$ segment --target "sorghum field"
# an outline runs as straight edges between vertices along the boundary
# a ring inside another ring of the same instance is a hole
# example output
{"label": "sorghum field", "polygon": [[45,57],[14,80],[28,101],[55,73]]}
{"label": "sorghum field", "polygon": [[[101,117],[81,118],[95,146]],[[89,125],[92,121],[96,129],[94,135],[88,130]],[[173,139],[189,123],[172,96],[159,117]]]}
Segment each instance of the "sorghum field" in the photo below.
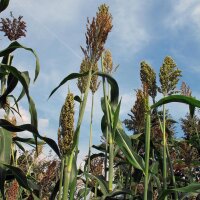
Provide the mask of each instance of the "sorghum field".
{"label": "sorghum field", "polygon": [[[0,102],[0,107],[4,112],[4,117],[0,119],[0,200],[36,200],[40,199],[77,200],[81,199],[102,200],[106,199],[141,200],[163,200],[187,200],[200,199],[200,119],[197,114],[200,107],[200,101],[193,96],[192,91],[186,83],[182,81],[181,88],[176,87],[183,72],[177,66],[173,58],[169,56],[165,57],[158,73],[145,61],[140,62],[140,75],[141,87],[135,90],[136,99],[125,120],[120,119],[121,98],[119,94],[119,86],[114,77],[118,67],[114,67],[111,50],[105,49],[105,44],[113,26],[113,18],[108,5],[100,4],[95,16],[86,22],[85,46],[81,46],[83,57],[80,67],[80,71],[70,74],[62,80],[58,80],[58,86],[53,89],[48,98],[52,98],[61,87],[68,87],[68,93],[61,109],[57,136],[58,140],[54,141],[47,135],[43,136],[38,130],[38,120],[36,106],[34,100],[30,95],[30,80],[29,71],[20,71],[13,63],[17,49],[31,52],[36,59],[34,83],[36,82],[40,71],[40,65],[39,56],[34,50],[19,43],[18,39],[26,36],[26,23],[22,16],[16,17],[11,13],[7,18],[1,18],[0,30],[10,41],[9,47],[0,50],[1,63],[0,68],[1,91]],[[81,128],[84,117],[90,117],[90,132],[88,152],[83,167],[77,166],[77,159],[79,151]],[[98,145],[93,145],[93,138],[94,104],[95,94],[101,83],[102,97],[99,105],[104,113],[100,122],[101,126],[102,137]],[[174,102],[188,105],[188,115],[182,116],[180,125],[184,133],[182,138],[175,138],[175,127],[177,123],[171,116],[166,106]],[[18,125],[16,116],[22,116],[18,104],[23,98],[28,102],[31,119],[31,123]],[[44,149],[48,145],[57,156],[46,160],[38,161],[38,157]],[[91,93],[91,116],[84,115],[89,93]],[[0,0],[0,13],[9,8],[9,0]],[[75,79],[80,92],[76,95],[70,88],[70,82]],[[25,131],[32,133],[32,138],[21,137],[18,133]],[[17,97],[15,91],[19,90],[18,84],[23,86]],[[32,149],[28,151],[24,145],[29,145]],[[75,103],[80,108],[75,112]]]}

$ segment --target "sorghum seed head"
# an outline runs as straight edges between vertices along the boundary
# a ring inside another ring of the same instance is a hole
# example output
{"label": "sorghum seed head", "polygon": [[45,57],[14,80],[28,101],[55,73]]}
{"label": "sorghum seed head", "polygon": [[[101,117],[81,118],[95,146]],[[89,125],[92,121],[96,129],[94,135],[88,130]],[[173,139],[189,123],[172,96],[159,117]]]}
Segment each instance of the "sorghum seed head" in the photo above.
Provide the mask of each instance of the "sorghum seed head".
{"label": "sorghum seed head", "polygon": [[[89,71],[90,69],[90,65],[91,67],[93,72],[97,72],[98,70],[98,64],[96,63],[91,65],[91,64],[88,60],[84,59],[83,60],[80,67],[80,73],[84,73]],[[89,76],[85,76],[78,78],[78,82],[77,85],[79,89],[82,94],[85,93],[87,85],[88,77]],[[100,82],[98,82],[98,75],[92,75],[91,81],[90,84],[90,88],[93,94],[96,92],[99,86]]]}
{"label": "sorghum seed head", "polygon": [[[98,75],[92,75],[90,84],[90,88],[93,94],[97,91],[100,84],[100,82],[98,82]],[[96,63],[97,64],[93,64],[92,67],[93,72],[97,72],[98,70],[98,64]]]}
{"label": "sorghum seed head", "polygon": [[143,126],[144,126],[145,119],[146,107],[145,105],[146,103],[144,92],[142,90],[138,89],[136,92],[136,100],[134,105],[131,110],[131,113],[133,113],[128,115],[132,118],[130,119],[123,120],[126,126],[129,130],[133,130],[136,134],[137,133],[141,131]]}
{"label": "sorghum seed head", "polygon": [[[77,84],[79,89],[82,94],[86,92],[85,91],[86,89],[88,76],[86,76],[78,78],[78,82]],[[85,59],[83,59],[80,67],[80,73],[84,73],[89,71],[90,67],[89,62]]]}
{"label": "sorghum seed head", "polygon": [[112,27],[112,17],[110,13],[109,12],[109,8],[106,4],[102,4],[98,9],[98,11],[96,14],[96,18],[93,18],[92,22],[91,23],[88,18],[88,21],[88,22],[86,26],[87,27],[86,38],[86,46],[85,50],[82,46],[81,48],[86,58],[87,59],[91,61],[93,63],[97,63],[102,54],[102,53],[104,50],[104,45],[106,41],[108,34],[111,31]]}
{"label": "sorghum seed head", "polygon": [[140,75],[143,86],[144,88],[145,86],[145,89],[144,91],[148,90],[147,91],[148,95],[152,97],[153,99],[155,98],[157,93],[156,78],[156,74],[149,64],[148,64],[144,61],[142,62],[141,63]]}
{"label": "sorghum seed head", "polygon": [[168,57],[165,57],[162,67],[161,66],[159,76],[160,78],[161,88],[159,88],[159,91],[165,95],[171,94],[175,93],[175,90],[180,77],[181,77],[181,70],[180,70],[176,67],[176,63],[174,61],[171,57],[167,56]]}
{"label": "sorghum seed head", "polygon": [[5,37],[6,35],[10,41],[13,41],[26,36],[26,22],[22,20],[23,16],[18,16],[20,17],[16,18],[12,15],[12,11],[11,14],[12,20],[8,18],[1,18],[1,22],[0,23],[2,24],[0,28],[0,32],[1,31],[5,33]]}
{"label": "sorghum seed head", "polygon": [[74,133],[74,96],[73,94],[69,92],[67,95],[65,102],[61,110],[60,117],[60,126],[58,132],[58,142],[60,150],[63,155],[68,154],[70,154],[72,150],[73,141]]}
{"label": "sorghum seed head", "polygon": [[182,82],[181,89],[181,93],[182,95],[191,97],[192,96],[192,92],[189,86],[187,86],[185,82]]}
{"label": "sorghum seed head", "polygon": [[111,74],[113,69],[113,64],[112,55],[110,51],[111,50],[105,50],[103,58],[103,65],[105,72]]}
{"label": "sorghum seed head", "polygon": [[12,200],[17,200],[18,198],[18,193],[19,185],[17,181],[15,179],[11,184],[11,185],[6,192],[6,195],[7,199]]}

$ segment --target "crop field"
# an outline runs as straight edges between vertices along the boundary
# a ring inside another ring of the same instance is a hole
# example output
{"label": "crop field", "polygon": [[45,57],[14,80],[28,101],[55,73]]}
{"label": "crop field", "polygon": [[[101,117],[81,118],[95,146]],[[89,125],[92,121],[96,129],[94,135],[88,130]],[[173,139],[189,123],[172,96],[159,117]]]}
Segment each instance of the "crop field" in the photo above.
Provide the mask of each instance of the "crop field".
{"label": "crop field", "polygon": [[[40,120],[37,108],[38,100],[31,96],[32,89],[40,90],[43,84],[37,84],[42,68],[40,57],[37,51],[28,46],[24,46],[28,32],[28,25],[23,16],[16,17],[15,13],[10,12],[10,16],[1,17],[0,30],[4,36],[2,40],[7,39],[9,43],[6,48],[1,48],[0,79],[1,83],[0,94],[0,107],[1,111],[0,122],[0,199],[7,200],[113,200],[200,200],[200,119],[199,115],[200,101],[193,94],[192,90],[184,80],[184,69],[178,66],[172,56],[166,55],[160,64],[159,70],[153,68],[148,61],[141,60],[138,64],[139,83],[140,87],[133,89],[134,100],[131,105],[127,105],[129,112],[121,120],[122,101],[119,82],[115,76],[121,66],[115,65],[112,53],[112,44],[109,49],[105,46],[112,35],[114,16],[111,11],[112,4],[108,5],[104,3],[99,5],[93,17],[88,17],[83,25],[86,33],[81,33],[85,39],[84,44],[79,47],[82,54],[82,60],[79,64],[79,70],[55,80],[56,86],[52,80],[51,91],[45,91],[48,98],[48,105],[55,103],[57,97],[63,100],[59,112],[55,117],[59,122],[55,139],[48,132],[44,134],[39,131]],[[15,61],[15,54],[19,51],[29,53],[35,63],[33,69],[26,70],[18,67]],[[168,108],[172,104],[177,106],[173,107],[178,110],[180,104],[187,107],[186,115],[181,116],[179,122],[172,116]],[[19,123],[19,119],[23,118],[23,110],[21,106],[25,102],[28,107],[28,113],[31,122]],[[12,1],[8,0],[0,0],[0,10],[1,14],[8,10]],[[64,100],[56,94],[64,88],[67,93]],[[50,156],[40,159],[47,147],[50,151]],[[81,151],[80,146],[84,146],[86,156],[80,158]],[[95,132],[100,132],[101,136],[96,143]],[[84,132],[88,132],[87,144],[83,138]],[[95,112],[100,108],[101,112],[97,118]],[[82,128],[87,121],[88,125],[87,131]],[[78,165],[78,159],[82,159],[82,165]],[[29,132],[29,137],[20,134]],[[101,130],[98,130],[95,124],[99,124]],[[98,99],[97,106],[94,99]],[[54,67],[59,71],[59,66]]]}

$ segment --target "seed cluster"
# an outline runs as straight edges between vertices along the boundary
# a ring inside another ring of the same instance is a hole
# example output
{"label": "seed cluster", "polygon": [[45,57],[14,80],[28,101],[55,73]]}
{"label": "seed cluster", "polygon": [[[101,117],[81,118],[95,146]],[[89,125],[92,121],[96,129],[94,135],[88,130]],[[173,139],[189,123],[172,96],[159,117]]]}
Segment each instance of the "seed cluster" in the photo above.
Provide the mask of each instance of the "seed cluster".
{"label": "seed cluster", "polygon": [[15,180],[14,180],[11,185],[6,192],[6,195],[7,199],[12,200],[17,200],[18,198],[18,193],[19,185],[17,181]]}
{"label": "seed cluster", "polygon": [[14,41],[22,37],[25,37],[26,35],[26,22],[22,20],[23,16],[18,16],[20,17],[16,18],[11,14],[12,20],[8,18],[1,18],[1,22],[0,23],[2,24],[0,28],[0,32],[1,31],[5,33],[5,37],[6,35],[10,41]]}
{"label": "seed cluster", "polygon": [[112,55],[110,51],[111,50],[105,50],[103,58],[103,64],[105,72],[111,74],[113,70],[113,64]]}
{"label": "seed cluster", "polygon": [[174,61],[171,57],[167,56],[168,57],[165,57],[162,67],[161,66],[159,76],[160,78],[161,88],[159,88],[159,92],[163,93],[165,96],[168,95],[175,93],[176,86],[178,82],[180,77],[181,77],[181,70],[180,70],[176,67],[176,63]]}
{"label": "seed cluster", "polygon": [[98,11],[96,14],[96,18],[93,18],[92,22],[89,21],[89,18],[87,23],[86,42],[86,48],[85,50],[82,46],[81,48],[85,56],[85,58],[95,63],[98,61],[101,56],[103,51],[104,51],[104,45],[107,39],[108,33],[111,31],[112,27],[112,16],[109,12],[109,8],[106,4],[102,4],[98,9]]}
{"label": "seed cluster", "polygon": [[73,139],[74,133],[74,98],[73,94],[69,92],[67,95],[65,102],[61,110],[60,119],[60,126],[58,132],[58,143],[60,150],[63,155],[70,154],[70,153],[72,150]]}
{"label": "seed cluster", "polygon": [[124,122],[126,126],[129,130],[133,130],[135,133],[139,133],[144,125],[145,117],[145,111],[146,113],[145,104],[145,98],[144,94],[142,90],[138,89],[136,92],[136,100],[134,105],[130,112],[133,114],[128,114],[131,118],[132,119],[128,119],[124,120]]}
{"label": "seed cluster", "polygon": [[145,85],[148,95],[150,96],[154,99],[156,97],[157,93],[156,78],[156,74],[152,68],[151,68],[149,64],[147,64],[144,60],[142,63],[141,61],[141,66],[140,73],[141,81],[143,85],[144,87]]}
{"label": "seed cluster", "polygon": [[[82,76],[84,77],[80,77],[79,76],[77,85],[82,95],[83,94],[84,94],[86,90],[88,78],[88,76]],[[96,92],[100,84],[100,82],[98,82],[98,75],[92,75],[91,81],[90,84],[90,88],[93,94]],[[80,67],[80,71],[78,72],[83,73],[88,72],[90,68],[90,62],[85,59],[83,59]],[[97,72],[98,70],[98,64],[96,63],[94,64],[92,64],[92,70],[93,72]]]}
{"label": "seed cluster", "polygon": [[192,96],[192,92],[189,86],[187,86],[185,82],[182,82],[181,89],[181,93],[182,95],[191,97]]}

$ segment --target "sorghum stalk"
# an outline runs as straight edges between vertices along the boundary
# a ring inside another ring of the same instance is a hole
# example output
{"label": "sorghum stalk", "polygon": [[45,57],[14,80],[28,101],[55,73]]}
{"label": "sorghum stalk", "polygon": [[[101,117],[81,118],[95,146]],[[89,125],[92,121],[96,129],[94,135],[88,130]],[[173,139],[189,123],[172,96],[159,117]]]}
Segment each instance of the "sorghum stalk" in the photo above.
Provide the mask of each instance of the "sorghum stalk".
{"label": "sorghum stalk", "polygon": [[[112,191],[113,183],[112,185],[113,179],[113,164],[114,154],[113,156],[114,146],[113,141],[111,133],[108,133],[109,126],[108,128],[109,124],[110,126],[110,121],[108,109],[108,104],[107,97],[106,86],[105,79],[103,76],[103,86],[104,100],[106,111],[106,118],[107,122],[106,133],[107,138],[106,139],[106,144],[108,140],[109,146],[109,181],[108,179],[109,183],[108,185],[109,189],[109,193],[110,192]],[[101,58],[102,70],[104,73],[104,66],[102,60]]]}
{"label": "sorghum stalk", "polygon": [[65,157],[64,172],[64,179],[63,194],[63,200],[67,200],[68,198],[68,194],[70,179],[70,177],[72,169],[72,164],[74,155],[74,151],[73,150],[70,156],[66,155]]}
{"label": "sorghum stalk", "polygon": [[[176,181],[173,169],[172,163],[170,157],[168,145],[166,145],[166,151],[169,164],[172,178],[172,180],[175,190],[176,188]],[[175,200],[178,200],[178,195],[177,191],[174,192],[175,196]]]}
{"label": "sorghum stalk", "polygon": [[[167,188],[167,156],[166,152],[167,153],[166,151],[167,147],[166,132],[166,112],[165,105],[163,105],[163,187],[165,191]],[[167,199],[167,197],[164,198]]]}
{"label": "sorghum stalk", "polygon": [[148,198],[147,194],[148,194],[149,175],[149,162],[150,146],[150,136],[151,124],[151,120],[150,111],[149,100],[147,96],[146,101],[147,99],[146,104],[146,119],[145,136],[145,174],[144,191],[144,200],[147,200]]}
{"label": "sorghum stalk", "polygon": [[[175,189],[176,187],[176,182],[174,173],[172,163],[170,157],[168,146],[166,143],[166,150],[168,161],[170,166],[171,176],[172,174],[172,179],[174,187]],[[163,134],[163,126],[160,119],[159,115],[157,115],[159,120],[160,127]],[[174,195],[175,193],[175,200],[178,200],[178,194],[175,190]]]}
{"label": "sorghum stalk", "polygon": [[59,195],[58,200],[61,200],[62,196],[62,187],[63,177],[63,173],[65,161],[63,157],[61,159],[61,165],[60,176],[59,189]]}
{"label": "sorghum stalk", "polygon": [[[89,144],[88,159],[87,174],[91,171],[90,170],[91,158],[90,160],[92,145],[92,127],[93,119],[94,103],[94,93],[92,93],[92,101],[91,110],[91,114],[90,129],[90,133]],[[86,183],[85,192],[84,199],[86,200],[86,194],[88,183],[89,179],[88,181],[88,175],[86,175]]]}

